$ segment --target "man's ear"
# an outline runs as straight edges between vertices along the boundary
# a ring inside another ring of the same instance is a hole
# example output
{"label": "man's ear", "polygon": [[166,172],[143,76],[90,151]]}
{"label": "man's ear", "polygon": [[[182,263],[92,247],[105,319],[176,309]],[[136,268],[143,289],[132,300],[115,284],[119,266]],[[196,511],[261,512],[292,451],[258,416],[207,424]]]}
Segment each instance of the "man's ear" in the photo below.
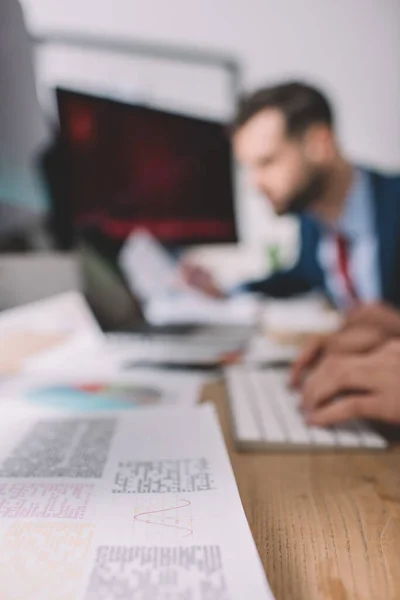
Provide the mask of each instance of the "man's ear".
{"label": "man's ear", "polygon": [[331,128],[324,124],[316,124],[309,127],[305,133],[303,138],[305,155],[312,162],[318,164],[323,164],[332,160],[336,152],[336,143],[334,134]]}

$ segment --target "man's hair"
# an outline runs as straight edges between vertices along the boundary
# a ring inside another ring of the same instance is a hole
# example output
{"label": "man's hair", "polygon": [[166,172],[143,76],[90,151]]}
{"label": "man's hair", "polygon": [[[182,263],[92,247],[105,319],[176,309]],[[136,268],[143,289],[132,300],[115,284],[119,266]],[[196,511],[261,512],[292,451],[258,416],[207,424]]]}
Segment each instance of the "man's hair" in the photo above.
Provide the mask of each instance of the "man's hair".
{"label": "man's hair", "polygon": [[309,126],[321,123],[333,128],[334,124],[334,117],[332,108],[329,101],[321,91],[307,84],[294,81],[260,89],[241,100],[232,129],[234,134],[253,117],[263,110],[270,109],[276,109],[282,112],[286,121],[286,130],[289,137],[303,134]]}

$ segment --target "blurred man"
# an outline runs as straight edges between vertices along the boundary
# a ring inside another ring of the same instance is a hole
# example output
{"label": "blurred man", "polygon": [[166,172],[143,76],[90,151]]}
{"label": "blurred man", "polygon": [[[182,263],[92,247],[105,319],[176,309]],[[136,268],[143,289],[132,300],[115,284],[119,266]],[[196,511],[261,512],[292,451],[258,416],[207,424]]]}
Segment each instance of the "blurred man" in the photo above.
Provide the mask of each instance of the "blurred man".
{"label": "blurred man", "polygon": [[[316,289],[323,290],[339,308],[348,308],[360,301],[369,302],[384,299],[400,307],[400,279],[397,275],[400,264],[400,176],[389,176],[355,166],[342,154],[335,131],[335,121],[332,109],[326,97],[319,90],[304,84],[295,82],[262,89],[245,99],[239,109],[233,130],[233,145],[237,159],[249,173],[254,184],[266,197],[278,215],[293,213],[299,215],[301,236],[299,258],[292,269],[277,272],[266,280],[244,284],[245,289],[279,297],[288,296]],[[184,265],[187,281],[210,294],[220,294],[209,274],[192,265]]]}
{"label": "blurred man", "polygon": [[302,395],[301,407],[308,422],[313,425],[326,426],[356,418],[376,419],[400,424],[400,313],[387,306],[377,304],[360,308],[351,313],[340,331],[330,336],[317,338],[309,344],[292,368],[291,385],[300,390]]}

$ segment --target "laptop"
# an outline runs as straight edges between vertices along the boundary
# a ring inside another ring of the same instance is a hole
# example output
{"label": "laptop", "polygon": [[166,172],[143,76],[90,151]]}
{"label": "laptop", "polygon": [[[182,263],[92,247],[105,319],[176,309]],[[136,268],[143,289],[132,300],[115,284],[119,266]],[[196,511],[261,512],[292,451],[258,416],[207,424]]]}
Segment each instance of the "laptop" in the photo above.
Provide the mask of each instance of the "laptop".
{"label": "laptop", "polygon": [[[93,246],[84,240],[78,244],[78,254],[85,296],[98,321],[112,343],[132,350],[132,355],[138,356],[137,347],[139,342],[144,356],[149,356],[149,362],[170,362],[184,364],[198,364],[214,366],[221,363],[221,356],[242,350],[247,344],[252,333],[252,328],[245,326],[213,326],[189,325],[155,326],[148,322],[145,316],[144,308],[140,300],[128,287],[118,267],[110,260],[104,256]],[[148,347],[151,340],[152,348]]]}

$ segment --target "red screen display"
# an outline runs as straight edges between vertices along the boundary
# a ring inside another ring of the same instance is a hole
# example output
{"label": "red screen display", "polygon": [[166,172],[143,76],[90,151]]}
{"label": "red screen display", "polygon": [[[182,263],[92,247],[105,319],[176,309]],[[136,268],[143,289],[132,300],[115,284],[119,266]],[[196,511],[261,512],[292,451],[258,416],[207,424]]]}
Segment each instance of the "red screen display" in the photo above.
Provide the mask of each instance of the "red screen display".
{"label": "red screen display", "polygon": [[66,155],[66,174],[68,199],[73,228],[78,231],[94,230],[116,241],[122,241],[137,228],[146,228],[164,243],[171,244],[226,242],[236,241],[231,145],[222,124],[84,94],[58,89],[57,96],[62,141]]}

